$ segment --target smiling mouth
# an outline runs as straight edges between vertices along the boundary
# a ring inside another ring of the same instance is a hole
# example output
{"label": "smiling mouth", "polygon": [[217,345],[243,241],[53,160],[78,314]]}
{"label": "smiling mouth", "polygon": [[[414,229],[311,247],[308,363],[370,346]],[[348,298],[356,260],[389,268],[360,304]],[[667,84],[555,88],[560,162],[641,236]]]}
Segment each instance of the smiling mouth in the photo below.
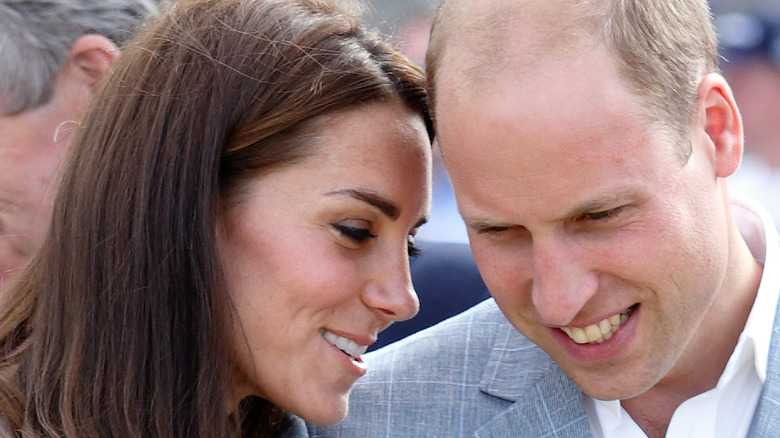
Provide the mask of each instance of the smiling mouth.
{"label": "smiling mouth", "polygon": [[325,339],[348,356],[355,362],[362,363],[362,360],[360,356],[366,352],[368,346],[360,346],[355,342],[344,337],[339,336],[323,329],[319,330]]}
{"label": "smiling mouth", "polygon": [[565,333],[575,342],[579,344],[599,344],[611,338],[628,319],[638,306],[637,303],[624,311],[603,320],[596,324],[593,324],[586,327],[561,327],[560,329]]}

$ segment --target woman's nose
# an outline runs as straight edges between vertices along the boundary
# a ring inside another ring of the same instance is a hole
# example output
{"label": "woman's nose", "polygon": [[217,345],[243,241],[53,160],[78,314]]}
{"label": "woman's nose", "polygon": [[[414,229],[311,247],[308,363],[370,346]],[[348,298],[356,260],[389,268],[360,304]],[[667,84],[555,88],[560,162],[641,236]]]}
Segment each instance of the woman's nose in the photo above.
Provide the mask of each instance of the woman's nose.
{"label": "woman's nose", "polygon": [[419,301],[412,284],[409,265],[407,257],[403,257],[403,262],[389,263],[385,262],[377,275],[365,284],[362,295],[363,302],[368,306],[380,312],[392,321],[401,321],[409,319],[415,316],[419,310]]}

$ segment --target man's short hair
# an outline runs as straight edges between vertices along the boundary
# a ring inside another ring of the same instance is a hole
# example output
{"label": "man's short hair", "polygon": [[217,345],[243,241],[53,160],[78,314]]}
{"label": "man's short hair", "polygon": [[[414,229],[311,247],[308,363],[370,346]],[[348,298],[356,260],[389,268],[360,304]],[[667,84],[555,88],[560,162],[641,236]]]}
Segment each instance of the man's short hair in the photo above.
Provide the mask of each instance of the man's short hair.
{"label": "man's short hair", "polygon": [[491,60],[496,60],[502,46],[508,43],[504,37],[510,28],[526,27],[531,29],[534,45],[541,41],[543,47],[527,47],[531,51],[537,51],[541,57],[577,37],[587,35],[610,51],[619,74],[626,84],[640,99],[647,109],[646,117],[660,129],[666,130],[680,145],[680,153],[685,160],[691,153],[689,130],[695,116],[700,75],[718,71],[717,43],[707,0],[547,0],[532,4],[527,0],[506,1],[503,8],[492,8],[492,14],[480,14],[480,0],[442,0],[436,14],[426,61],[434,120],[438,72],[448,55],[448,48],[465,39],[469,41],[468,48],[461,43],[457,50],[474,52],[474,64],[460,69],[459,74],[494,74],[496,67],[485,62],[487,53]]}

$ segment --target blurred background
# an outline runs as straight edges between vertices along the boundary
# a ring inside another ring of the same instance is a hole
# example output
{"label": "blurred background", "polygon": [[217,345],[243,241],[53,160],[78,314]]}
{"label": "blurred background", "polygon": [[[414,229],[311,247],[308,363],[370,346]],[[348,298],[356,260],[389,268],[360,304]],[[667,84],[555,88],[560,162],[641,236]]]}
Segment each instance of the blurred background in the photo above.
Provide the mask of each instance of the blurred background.
{"label": "blurred background", "polygon": [[[780,0],[710,0],[719,39],[722,72],[731,85],[742,114],[744,123],[746,151],[742,166],[729,180],[730,191],[744,194],[757,200],[770,210],[776,224],[780,224]],[[423,66],[431,21],[437,0],[368,0],[369,6],[366,18],[371,25],[392,38],[400,49],[411,58]],[[420,239],[455,242],[468,242],[465,227],[460,218],[452,191],[437,148],[434,148],[434,180],[431,219],[417,234]]]}
{"label": "blurred background", "polygon": [[741,168],[729,181],[729,187],[734,192],[740,192],[756,199],[769,209],[777,225],[780,221],[780,0],[710,0],[719,37],[722,70],[731,85],[743,117],[746,151]]}

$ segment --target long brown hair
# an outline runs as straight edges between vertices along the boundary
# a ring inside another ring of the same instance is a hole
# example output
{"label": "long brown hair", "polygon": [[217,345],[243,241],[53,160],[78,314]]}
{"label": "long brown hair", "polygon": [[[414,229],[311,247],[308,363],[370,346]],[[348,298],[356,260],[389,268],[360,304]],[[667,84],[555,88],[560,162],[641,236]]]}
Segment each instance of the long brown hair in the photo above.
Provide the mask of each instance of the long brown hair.
{"label": "long brown hair", "polygon": [[419,68],[358,22],[356,13],[331,0],[180,0],[124,49],[112,75],[97,94],[74,143],[55,204],[52,225],[42,249],[0,301],[0,407],[8,427],[22,436],[123,437],[210,437],[272,435],[280,413],[270,402],[255,398],[243,401],[238,412],[227,412],[233,366],[227,340],[231,325],[230,302],[223,285],[215,235],[218,211],[240,191],[242,183],[306,154],[307,134],[328,113],[373,102],[400,99],[427,118],[424,76]]}

